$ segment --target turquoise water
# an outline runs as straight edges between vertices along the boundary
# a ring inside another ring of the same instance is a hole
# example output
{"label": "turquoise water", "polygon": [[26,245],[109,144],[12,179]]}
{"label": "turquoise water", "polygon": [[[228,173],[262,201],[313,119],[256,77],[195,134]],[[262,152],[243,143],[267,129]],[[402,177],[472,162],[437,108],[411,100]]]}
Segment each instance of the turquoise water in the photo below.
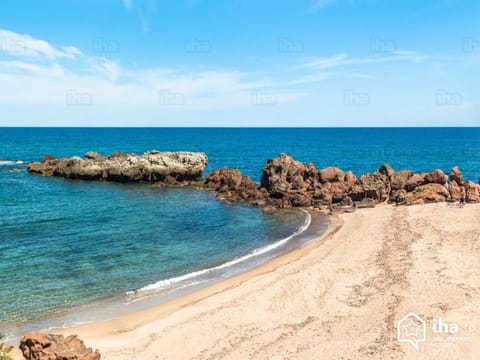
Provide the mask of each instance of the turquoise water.
{"label": "turquoise water", "polygon": [[[254,254],[266,258],[289,248],[285,244],[278,248],[274,244],[304,229],[307,214],[300,211],[289,211],[267,216],[256,208],[218,203],[208,192],[192,189],[163,189],[150,186],[63,180],[29,175],[25,170],[25,162],[36,160],[48,153],[58,156],[80,155],[90,149],[105,154],[118,150],[140,153],[150,149],[200,151],[206,152],[209,158],[208,170],[224,166],[237,167],[258,182],[265,159],[285,152],[304,162],[312,161],[318,168],[335,165],[358,174],[373,171],[386,161],[397,169],[409,168],[419,172],[439,168],[447,172],[455,165],[459,165],[467,179],[477,180],[480,174],[480,129],[472,129],[84,129],[0,128],[0,282],[2,289],[0,300],[0,333],[13,324],[34,322],[76,309],[85,305],[112,298],[128,301],[145,293],[166,291],[176,286],[231,275],[230,268],[222,268],[222,264]],[[233,262],[231,268],[240,268],[248,262]]]}

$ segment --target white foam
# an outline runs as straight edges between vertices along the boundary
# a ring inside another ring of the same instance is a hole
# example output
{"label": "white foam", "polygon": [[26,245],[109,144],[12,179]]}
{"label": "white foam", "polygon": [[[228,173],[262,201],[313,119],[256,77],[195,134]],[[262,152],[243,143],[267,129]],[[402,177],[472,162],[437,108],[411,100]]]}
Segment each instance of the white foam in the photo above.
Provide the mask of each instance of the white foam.
{"label": "white foam", "polygon": [[248,254],[224,263],[218,266],[197,271],[176,277],[162,280],[146,286],[134,291],[130,291],[126,293],[129,296],[145,292],[155,292],[164,289],[181,282],[215,271],[221,270],[227,268],[271,251],[285,244],[294,237],[299,235],[309,228],[311,221],[311,216],[307,211],[302,209],[307,215],[303,225],[301,226],[291,235],[274,243],[254,250]]}
{"label": "white foam", "polygon": [[7,165],[12,165],[16,163],[13,161],[9,161],[3,160],[5,161],[0,161],[0,166]]}
{"label": "white foam", "polygon": [[2,166],[15,165],[15,164],[19,165],[25,163],[22,161],[16,161],[4,160],[0,160],[0,166]]}

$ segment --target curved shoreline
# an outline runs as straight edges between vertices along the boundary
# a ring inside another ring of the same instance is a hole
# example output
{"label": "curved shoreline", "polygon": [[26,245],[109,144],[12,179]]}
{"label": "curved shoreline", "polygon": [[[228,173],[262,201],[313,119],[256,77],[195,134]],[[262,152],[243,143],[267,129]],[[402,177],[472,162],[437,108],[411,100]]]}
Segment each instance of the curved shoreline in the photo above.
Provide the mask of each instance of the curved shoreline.
{"label": "curved shoreline", "polygon": [[236,287],[253,278],[273,272],[279,268],[286,265],[300,260],[314,249],[322,245],[325,241],[333,236],[341,227],[343,222],[338,216],[334,215],[330,219],[327,230],[320,236],[312,239],[303,246],[294,249],[288,252],[275,257],[255,268],[223,280],[218,281],[214,283],[196,290],[190,293],[140,311],[109,320],[79,325],[59,331],[55,333],[66,335],[75,334],[88,341],[89,338],[100,337],[131,331],[157,319],[162,318],[178,310],[189,306],[215,295]]}
{"label": "curved shoreline", "polygon": [[46,317],[33,321],[10,326],[5,329],[9,331],[4,343],[15,345],[23,335],[38,331],[55,333],[79,326],[94,324],[98,321],[106,322],[134,314],[154,308],[199,291],[212,285],[246,273],[275,259],[298,249],[315,240],[316,236],[305,234],[309,231],[316,233],[325,233],[329,224],[328,217],[318,212],[314,212],[313,222],[311,212],[301,209],[306,215],[302,223],[291,235],[256,249],[251,252],[232,259],[212,268],[205,269],[176,277],[186,279],[157,289],[157,284],[168,282],[173,279],[165,279],[135,290],[104,299],[95,301],[70,310],[64,313]]}

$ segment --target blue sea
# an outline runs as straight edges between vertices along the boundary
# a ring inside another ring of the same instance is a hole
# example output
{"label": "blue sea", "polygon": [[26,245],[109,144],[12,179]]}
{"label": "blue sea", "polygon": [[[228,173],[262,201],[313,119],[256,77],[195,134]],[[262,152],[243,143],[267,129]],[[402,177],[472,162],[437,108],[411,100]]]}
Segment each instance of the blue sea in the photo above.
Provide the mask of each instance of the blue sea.
{"label": "blue sea", "polygon": [[258,209],[239,204],[228,205],[218,202],[212,194],[193,188],[159,188],[144,184],[128,184],[76,181],[30,175],[26,171],[26,163],[40,160],[47,153],[57,157],[81,155],[90,150],[105,154],[117,151],[142,153],[152,149],[168,151],[201,151],[207,154],[209,162],[206,172],[219,167],[236,167],[256,181],[260,179],[262,167],[266,160],[284,152],[303,162],[313,162],[317,169],[333,165],[360,175],[365,172],[372,172],[385,162],[397,169],[410,169],[421,172],[439,168],[448,173],[453,166],[458,165],[467,179],[477,182],[480,175],[480,128],[350,128],[346,129],[300,128],[44,128],[0,128],[0,332],[12,337],[26,330],[66,326],[95,319],[113,317],[125,311],[131,311],[160,302],[255,266],[281,253],[302,245],[325,230],[329,219],[297,209],[266,215]]}

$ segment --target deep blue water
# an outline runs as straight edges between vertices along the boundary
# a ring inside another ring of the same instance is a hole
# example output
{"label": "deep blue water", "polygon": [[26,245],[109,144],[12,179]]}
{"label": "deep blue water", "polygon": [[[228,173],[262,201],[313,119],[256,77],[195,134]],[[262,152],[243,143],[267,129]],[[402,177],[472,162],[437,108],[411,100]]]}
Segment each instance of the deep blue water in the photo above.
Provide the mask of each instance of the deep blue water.
{"label": "deep blue water", "polygon": [[237,167],[258,182],[265,160],[284,152],[303,162],[312,162],[319,168],[334,165],[358,174],[375,171],[382,163],[389,163],[396,169],[411,169],[418,172],[439,168],[447,172],[457,164],[467,179],[477,181],[480,174],[480,128],[332,129],[154,129],[130,128],[126,129],[36,128],[0,128],[0,170],[0,321],[0,328],[11,323],[29,321],[71,309],[93,301],[139,289],[162,280],[173,278],[218,265],[275,242],[291,234],[305,223],[305,215],[300,212],[289,212],[266,215],[254,208],[221,204],[205,192],[193,189],[162,189],[144,185],[132,185],[64,180],[30,175],[25,172],[25,164],[14,163],[38,160],[46,154],[61,156],[81,155],[91,150],[106,154],[117,151],[141,153],[150,149],[167,150],[203,151],[209,156],[207,171],[224,166]]}

